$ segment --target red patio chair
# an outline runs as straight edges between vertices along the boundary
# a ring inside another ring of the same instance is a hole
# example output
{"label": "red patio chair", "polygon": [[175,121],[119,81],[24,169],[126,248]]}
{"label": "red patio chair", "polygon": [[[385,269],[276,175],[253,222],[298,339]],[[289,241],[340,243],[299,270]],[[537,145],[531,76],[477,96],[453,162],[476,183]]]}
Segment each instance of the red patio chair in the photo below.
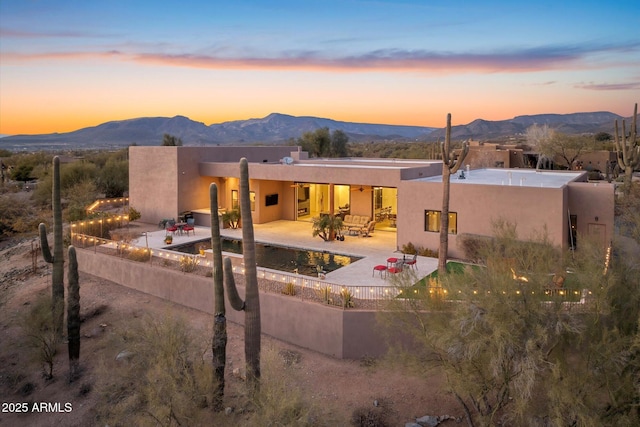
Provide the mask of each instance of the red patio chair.
{"label": "red patio chair", "polygon": [[404,263],[402,260],[398,260],[393,266],[387,268],[387,274],[394,274],[401,273],[403,270]]}
{"label": "red patio chair", "polygon": [[176,231],[178,231],[178,228],[174,221],[169,221],[166,228],[165,229],[167,233],[175,234]]}
{"label": "red patio chair", "polygon": [[189,225],[186,225],[182,227],[182,231],[189,235],[189,232],[193,232],[194,236],[195,234],[195,230],[193,226]]}
{"label": "red patio chair", "polygon": [[385,277],[387,268],[385,265],[377,265],[373,267],[373,272],[372,277],[374,276],[376,271],[378,271],[380,274],[381,279],[382,277],[383,272],[385,272]]}

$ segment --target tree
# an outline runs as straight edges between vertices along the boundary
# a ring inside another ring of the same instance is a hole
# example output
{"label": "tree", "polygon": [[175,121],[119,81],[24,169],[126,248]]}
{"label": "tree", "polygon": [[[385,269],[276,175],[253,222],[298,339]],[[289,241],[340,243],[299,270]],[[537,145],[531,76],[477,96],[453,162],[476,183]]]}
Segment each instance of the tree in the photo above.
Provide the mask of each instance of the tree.
{"label": "tree", "polygon": [[554,131],[549,139],[541,143],[540,148],[541,152],[553,159],[559,159],[567,169],[571,169],[575,167],[575,163],[579,158],[581,154],[592,151],[592,145],[593,141],[589,138],[579,135],[570,135]]}
{"label": "tree", "polygon": [[[469,266],[460,274],[450,274],[439,279],[440,288],[435,287],[417,297],[393,302],[394,320],[402,322],[403,330],[415,336],[415,345],[407,355],[393,355],[417,366],[425,376],[434,368],[445,370],[447,390],[457,399],[466,415],[468,426],[513,425],[638,425],[640,418],[636,408],[640,392],[634,385],[639,372],[640,340],[638,333],[638,299],[640,295],[640,275],[624,276],[635,260],[623,258],[613,272],[604,270],[604,248],[599,244],[591,245],[585,235],[580,250],[568,257],[550,244],[543,231],[529,237],[527,241],[520,240],[515,225],[502,221],[495,224],[495,237],[480,248],[486,266]],[[417,278],[408,276],[400,284],[400,290],[415,295],[413,286]]]}
{"label": "tree", "polygon": [[633,172],[640,164],[640,143],[637,136],[637,103],[635,103],[633,119],[629,134],[626,134],[625,120],[622,121],[622,135],[619,134],[618,123],[616,119],[615,123],[615,141],[618,165],[625,173],[625,192],[629,191],[631,185]]}
{"label": "tree", "polygon": [[526,138],[527,142],[533,149],[538,151],[538,157],[536,165],[538,171],[545,160],[552,160],[552,156],[551,153],[546,153],[542,151],[546,146],[553,135],[553,131],[546,124],[541,126],[535,124],[526,129]]}
{"label": "tree", "polygon": [[612,135],[606,132],[599,132],[594,135],[594,140],[597,142],[607,142],[611,140],[612,140]]}
{"label": "tree", "polygon": [[334,130],[331,135],[330,152],[330,157],[346,157],[348,153],[347,146],[349,138],[343,131],[339,130]]}
{"label": "tree", "polygon": [[183,144],[182,140],[181,139],[169,134],[165,133],[163,136],[163,139],[162,146],[182,146]]}
{"label": "tree", "polygon": [[97,175],[96,183],[99,190],[103,192],[107,198],[121,197],[128,188],[128,178],[129,174],[128,161],[124,160],[116,160],[110,158],[100,170]]}
{"label": "tree", "polygon": [[38,297],[26,315],[22,324],[27,339],[27,343],[35,352],[33,356],[36,361],[42,364],[44,377],[47,379],[53,379],[54,364],[58,346],[61,340],[61,332],[57,328],[57,324],[54,320],[59,314],[64,315],[63,307],[59,306],[57,308],[61,313],[51,311],[52,301],[50,295],[43,295]]}
{"label": "tree", "polygon": [[440,241],[438,267],[439,274],[446,275],[446,267],[448,247],[450,183],[450,175],[456,173],[468,153],[468,144],[464,143],[460,154],[455,160],[451,156],[450,146],[451,130],[451,114],[448,114],[445,138],[445,142],[442,146],[443,170],[442,172],[443,192],[443,196],[441,216],[440,235]]}
{"label": "tree", "polygon": [[343,157],[348,155],[347,145],[350,138],[341,130],[329,131],[329,128],[325,127],[311,132],[307,132],[303,133],[302,137],[298,139],[298,143],[304,151],[309,152],[312,157]]}

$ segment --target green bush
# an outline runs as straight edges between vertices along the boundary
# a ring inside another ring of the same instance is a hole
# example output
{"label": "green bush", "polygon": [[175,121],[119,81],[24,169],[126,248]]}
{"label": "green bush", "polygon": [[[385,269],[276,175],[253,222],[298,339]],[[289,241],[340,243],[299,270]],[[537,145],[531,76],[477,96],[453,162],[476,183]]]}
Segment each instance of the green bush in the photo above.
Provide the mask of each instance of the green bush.
{"label": "green bush", "polygon": [[53,379],[54,362],[58,347],[61,342],[61,331],[58,330],[54,321],[54,311],[62,311],[64,307],[60,306],[52,310],[52,297],[48,294],[39,296],[26,315],[23,322],[23,328],[27,341],[28,346],[33,350],[32,356],[33,360],[41,364],[43,368],[43,376],[47,379]]}

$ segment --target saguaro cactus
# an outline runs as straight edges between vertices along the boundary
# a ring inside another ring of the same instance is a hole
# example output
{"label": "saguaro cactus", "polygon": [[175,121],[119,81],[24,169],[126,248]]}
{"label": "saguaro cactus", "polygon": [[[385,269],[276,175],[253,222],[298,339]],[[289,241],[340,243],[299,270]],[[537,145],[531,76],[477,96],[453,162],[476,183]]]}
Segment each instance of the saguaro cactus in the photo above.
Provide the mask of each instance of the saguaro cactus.
{"label": "saguaro cactus", "polygon": [[442,173],[443,191],[443,201],[441,213],[440,241],[438,267],[438,271],[440,275],[446,274],[446,266],[448,246],[449,210],[450,188],[450,176],[458,171],[468,152],[469,148],[465,141],[461,152],[457,159],[452,159],[450,150],[451,128],[451,114],[447,114],[447,124],[444,144],[442,146],[443,169]]}
{"label": "saguaro cactus", "polygon": [[626,130],[625,119],[622,120],[622,135],[619,135],[618,121],[615,120],[615,141],[618,165],[625,173],[624,184],[625,182],[625,192],[630,191],[633,171],[640,165],[640,147],[637,135],[637,102],[634,108],[634,113],[630,131],[627,136]]}
{"label": "saguaro cactus", "polygon": [[60,169],[59,156],[53,157],[53,173],[52,196],[54,250],[52,256],[48,243],[46,225],[42,223],[39,224],[39,230],[43,257],[46,262],[52,264],[52,307],[56,329],[62,333],[64,314],[64,265],[63,236],[62,215],[60,191]]}
{"label": "saguaro cactus", "polygon": [[222,252],[219,219],[217,214],[218,208],[217,185],[212,183],[209,189],[210,194],[211,228],[211,241],[213,256],[214,307],[214,318],[212,348],[214,373],[214,391],[213,404],[214,410],[219,411],[223,409],[223,400],[225,384],[226,350],[227,338],[225,308],[223,277]]}
{"label": "saguaro cactus", "polygon": [[241,299],[237,291],[233,274],[231,261],[228,257],[224,259],[224,276],[228,292],[228,298],[231,305],[236,311],[245,310],[245,358],[248,383],[254,392],[259,386],[260,369],[261,331],[259,294],[258,287],[254,235],[249,194],[249,184],[248,163],[246,158],[241,158],[240,163],[240,205],[242,225],[244,267],[245,271],[245,302]]}
{"label": "saguaro cactus", "polygon": [[79,370],[80,344],[80,303],[79,282],[78,265],[76,255],[76,251],[74,246],[69,246],[68,251],[68,290],[67,313],[67,325],[70,380],[76,379]]}

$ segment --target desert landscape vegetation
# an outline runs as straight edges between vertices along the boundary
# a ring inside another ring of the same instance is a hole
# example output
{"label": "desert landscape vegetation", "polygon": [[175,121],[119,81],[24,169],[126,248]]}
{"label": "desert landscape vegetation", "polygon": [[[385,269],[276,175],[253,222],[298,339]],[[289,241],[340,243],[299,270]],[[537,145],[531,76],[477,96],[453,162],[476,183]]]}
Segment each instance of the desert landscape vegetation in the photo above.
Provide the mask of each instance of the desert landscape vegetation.
{"label": "desert landscape vegetation", "polygon": [[[65,243],[65,285],[74,274],[67,254],[68,228],[60,241],[55,235],[56,202],[53,153],[2,153],[3,183],[0,199],[1,312],[0,387],[3,402],[0,424],[40,426],[67,425],[310,425],[394,426],[419,421],[424,425],[634,426],[640,422],[640,330],[640,216],[640,184],[622,173],[616,204],[617,235],[608,249],[582,238],[579,251],[561,252],[547,241],[542,230],[537,236],[519,236],[515,221],[495,222],[495,237],[470,245],[476,265],[439,273],[416,288],[419,277],[405,275],[395,284],[416,297],[390,300],[376,320],[392,334],[402,324],[402,332],[413,337],[412,348],[393,347],[387,357],[339,360],[262,336],[259,377],[247,369],[244,328],[227,322],[225,386],[221,407],[216,404],[214,317],[81,273],[79,314],[81,351],[78,360],[70,359],[67,347],[73,341],[67,329],[56,326],[61,311],[52,310],[52,279],[55,267],[40,248],[39,223],[44,223],[52,246]],[[99,197],[118,197],[128,190],[127,149],[115,152],[74,152],[68,158],[58,153],[62,224],[86,217],[86,207]],[[140,234],[158,226],[139,219],[130,223],[127,232]],[[135,216],[135,206],[121,206],[114,212]],[[313,152],[313,135],[299,141]],[[373,145],[365,146],[369,156]]]}

